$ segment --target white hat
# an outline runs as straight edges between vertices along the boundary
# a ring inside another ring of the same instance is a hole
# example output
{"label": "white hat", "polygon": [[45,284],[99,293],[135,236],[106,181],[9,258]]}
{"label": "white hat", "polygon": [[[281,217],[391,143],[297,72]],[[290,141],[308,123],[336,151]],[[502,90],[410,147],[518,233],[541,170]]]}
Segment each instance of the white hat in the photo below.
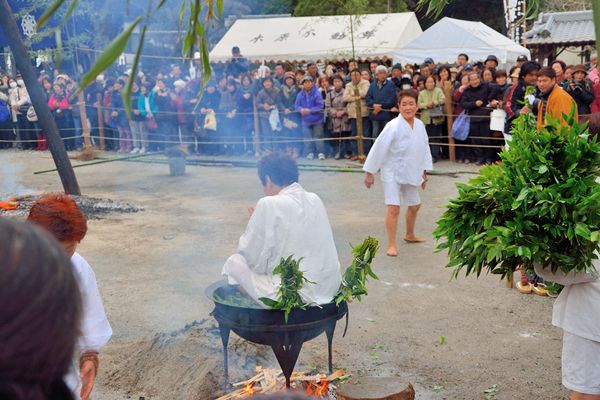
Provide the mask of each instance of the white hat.
{"label": "white hat", "polygon": [[182,80],[177,80],[173,83],[174,87],[179,87],[184,88],[186,86],[186,82]]}

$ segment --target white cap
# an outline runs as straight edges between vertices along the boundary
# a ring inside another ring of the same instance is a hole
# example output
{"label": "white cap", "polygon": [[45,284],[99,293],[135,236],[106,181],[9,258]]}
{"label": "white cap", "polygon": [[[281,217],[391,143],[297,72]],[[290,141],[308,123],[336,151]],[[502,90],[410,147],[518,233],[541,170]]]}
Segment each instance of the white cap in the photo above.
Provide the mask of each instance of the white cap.
{"label": "white cap", "polygon": [[177,80],[173,83],[174,87],[179,87],[184,88],[186,86],[186,82],[182,80]]}

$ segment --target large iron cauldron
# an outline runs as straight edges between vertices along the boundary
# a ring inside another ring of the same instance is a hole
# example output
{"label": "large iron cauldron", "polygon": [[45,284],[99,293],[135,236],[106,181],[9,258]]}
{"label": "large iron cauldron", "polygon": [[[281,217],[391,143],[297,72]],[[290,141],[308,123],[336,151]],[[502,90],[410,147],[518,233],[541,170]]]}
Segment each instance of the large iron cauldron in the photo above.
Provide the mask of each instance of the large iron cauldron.
{"label": "large iron cauldron", "polygon": [[240,307],[222,303],[216,300],[214,295],[224,298],[238,290],[234,286],[228,285],[226,280],[213,283],[206,290],[206,295],[215,303],[215,308],[211,314],[218,322],[224,350],[224,368],[226,379],[228,378],[228,342],[231,329],[240,337],[254,343],[271,346],[286,379],[286,387],[290,388],[290,379],[301,349],[304,342],[311,340],[325,332],[327,337],[328,345],[328,360],[329,372],[333,373],[332,358],[332,342],[337,321],[345,315],[348,319],[348,308],[345,301],[336,306],[334,302],[317,307],[310,307],[305,310],[297,309],[292,310],[286,323],[284,317],[284,312],[280,310],[270,310],[255,308]]}

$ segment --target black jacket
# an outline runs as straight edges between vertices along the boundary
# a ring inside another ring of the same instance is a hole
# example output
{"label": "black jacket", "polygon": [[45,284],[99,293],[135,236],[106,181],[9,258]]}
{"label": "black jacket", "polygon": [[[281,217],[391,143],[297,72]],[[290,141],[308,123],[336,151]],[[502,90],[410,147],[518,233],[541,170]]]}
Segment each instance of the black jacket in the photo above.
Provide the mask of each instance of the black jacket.
{"label": "black jacket", "polygon": [[[485,108],[487,105],[490,98],[490,86],[486,83],[481,83],[478,87],[474,88],[470,86],[463,92],[460,103],[461,107],[474,119],[481,120],[490,116],[490,109]],[[484,103],[479,108],[476,103],[479,99]]]}
{"label": "black jacket", "polygon": [[591,81],[586,79],[578,84],[574,82],[570,82],[566,87],[563,87],[571,96],[575,101],[577,105],[579,115],[585,115],[591,113],[591,105],[595,98],[595,96],[592,85]]}

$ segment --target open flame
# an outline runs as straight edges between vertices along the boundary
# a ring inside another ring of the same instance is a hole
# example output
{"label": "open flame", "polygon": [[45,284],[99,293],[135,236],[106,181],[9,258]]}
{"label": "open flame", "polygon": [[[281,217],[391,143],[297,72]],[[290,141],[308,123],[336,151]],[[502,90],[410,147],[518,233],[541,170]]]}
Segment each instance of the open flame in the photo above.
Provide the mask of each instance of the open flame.
{"label": "open flame", "polygon": [[252,396],[256,392],[254,388],[254,382],[250,382],[252,383],[247,384],[244,389],[243,388],[242,394],[246,396]]}
{"label": "open flame", "polygon": [[10,197],[5,201],[0,201],[0,209],[7,210],[13,210],[17,209],[19,204],[16,198],[12,197]]}
{"label": "open flame", "polygon": [[327,396],[328,394],[329,382],[325,379],[319,379],[321,380],[317,383],[309,383],[309,384],[306,391],[307,395],[311,395],[316,397],[320,397]]}

